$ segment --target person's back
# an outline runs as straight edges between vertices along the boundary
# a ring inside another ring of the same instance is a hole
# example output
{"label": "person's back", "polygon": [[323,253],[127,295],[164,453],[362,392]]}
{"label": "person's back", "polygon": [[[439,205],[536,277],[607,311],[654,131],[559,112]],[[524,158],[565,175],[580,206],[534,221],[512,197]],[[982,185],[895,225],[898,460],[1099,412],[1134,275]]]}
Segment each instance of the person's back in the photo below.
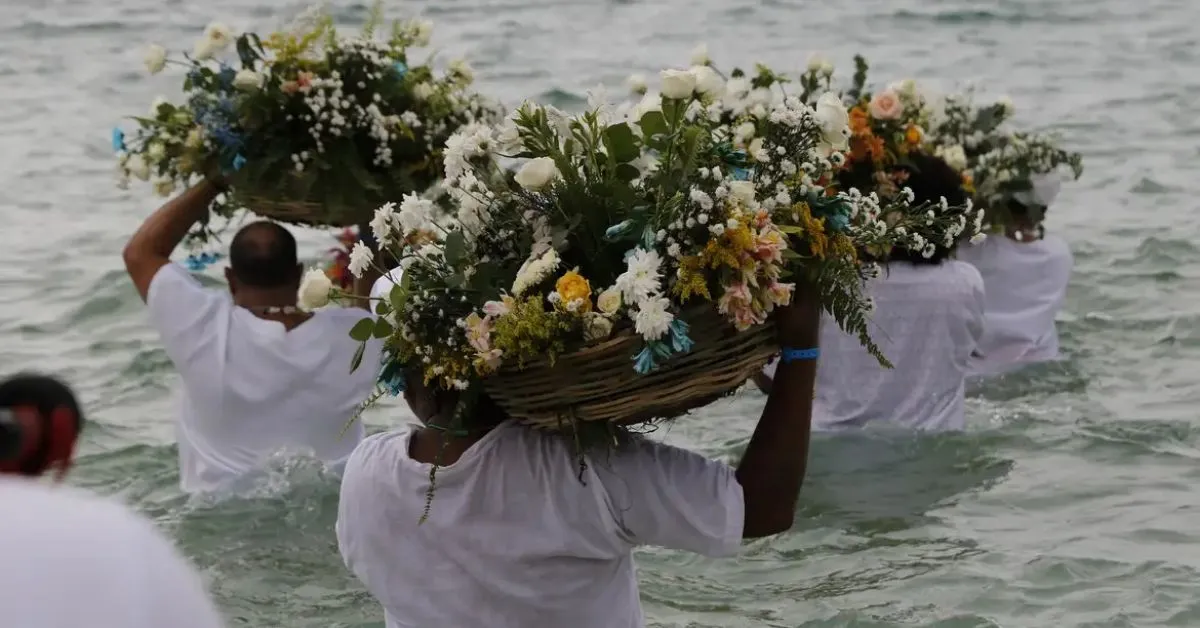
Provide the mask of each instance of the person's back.
{"label": "person's back", "polygon": [[360,422],[345,429],[358,407],[372,392],[378,372],[380,341],[370,341],[362,357],[363,367],[351,373],[350,364],[359,345],[349,337],[349,329],[368,313],[359,309],[302,312],[296,305],[302,269],[297,260],[295,239],[281,226],[267,222],[252,223],[240,229],[230,244],[230,267],[226,270],[229,292],[206,288],[168,257],[190,225],[203,217],[218,188],[205,181],[159,209],[136,233],[123,252],[127,270],[148,306],[151,322],[182,379],[181,402],[177,424],[182,489],[189,492],[222,490],[281,450],[310,454],[335,467],[343,463],[364,433]]}
{"label": "person's back", "polygon": [[1042,223],[1047,209],[1057,195],[1061,183],[1054,175],[1041,175],[1032,178],[1030,189],[1019,192],[1007,203],[1007,213],[1013,223],[1006,226],[1006,234],[993,236],[977,246],[964,247],[958,251],[958,258],[976,266],[983,278],[986,290],[985,332],[971,364],[971,374],[984,376],[1001,374],[1028,364],[1058,359],[1059,347],[1055,319],[1063,306],[1073,266],[1073,258],[1068,244],[1060,238],[1045,233]]}
{"label": "person's back", "polygon": [[[340,551],[347,565],[384,608],[388,628],[439,626],[502,628],[536,626],[570,626],[574,628],[639,628],[644,625],[632,552],[637,545],[655,545],[720,557],[737,552],[741,539],[768,536],[790,529],[807,458],[815,364],[819,307],[807,296],[799,305],[777,309],[776,328],[782,347],[803,348],[807,357],[785,357],[779,369],[780,385],[771,395],[737,468],[637,436],[594,450],[581,461],[572,438],[560,433],[540,431],[510,421],[483,393],[467,417],[459,417],[460,392],[426,387],[420,367],[399,364],[406,402],[423,424],[366,438],[350,458],[343,477],[336,531]],[[457,428],[447,428],[454,416],[465,421]]]}
{"label": "person's back", "polygon": [[182,488],[188,492],[217,490],[261,464],[267,457],[282,450],[309,453],[332,466],[340,466],[364,435],[359,421],[346,428],[357,409],[374,388],[378,361],[378,343],[363,358],[364,367],[351,374],[349,365],[358,346],[348,336],[350,328],[367,314],[359,309],[333,309],[314,312],[308,320],[289,330],[279,321],[261,319],[234,304],[226,293],[201,287],[183,268],[172,264],[161,269],[151,285],[148,301],[151,319],[181,377],[177,429],[179,444]]}
{"label": "person's back", "polygon": [[961,429],[963,425],[964,383],[969,357],[982,332],[984,299],[983,284],[978,272],[966,263],[950,260],[934,265],[899,261],[888,264],[883,274],[867,283],[866,290],[876,305],[871,321],[871,334],[894,367],[885,370],[855,337],[840,330],[834,321],[826,320],[821,333],[822,358],[819,364],[813,408],[814,429],[833,430],[864,426],[874,423],[929,430]]}
{"label": "person's back", "polygon": [[[412,429],[370,436],[356,451],[345,470],[337,529],[339,545],[349,567],[384,606],[389,628],[442,625],[503,627],[570,626],[577,628],[631,628],[643,626],[632,549],[641,544],[661,545],[716,557],[736,554],[742,537],[743,495],[732,468],[689,452],[646,441],[636,442],[610,456],[589,456],[581,481],[579,460],[565,438],[509,422],[491,431],[455,463],[438,469],[428,519],[421,523],[431,468],[408,455]],[[458,600],[448,607],[442,600]]]}
{"label": "person's back", "polygon": [[24,479],[0,479],[0,574],[0,606],[3,610],[3,625],[15,628],[77,628],[85,625],[103,628],[221,628],[222,622],[196,573],[152,524],[122,506],[66,487],[50,487]]}

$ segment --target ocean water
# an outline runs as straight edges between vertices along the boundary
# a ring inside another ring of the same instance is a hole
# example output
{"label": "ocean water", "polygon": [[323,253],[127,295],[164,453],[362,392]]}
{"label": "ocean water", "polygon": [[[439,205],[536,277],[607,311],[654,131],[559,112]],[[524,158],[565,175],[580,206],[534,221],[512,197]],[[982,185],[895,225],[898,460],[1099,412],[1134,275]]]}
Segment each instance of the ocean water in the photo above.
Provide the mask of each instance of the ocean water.
{"label": "ocean water", "polygon": [[[714,561],[669,551],[640,553],[643,600],[653,626],[956,627],[1183,626],[1200,624],[1197,519],[1200,444],[1195,373],[1200,350],[1198,219],[1193,214],[1200,150],[1197,6],[1188,0],[849,0],[836,3],[796,0],[412,0],[389,8],[422,13],[438,22],[435,43],[445,59],[467,54],[484,88],[514,104],[526,97],[574,107],[596,83],[619,91],[625,75],[687,62],[690,48],[703,41],[726,67],[760,60],[780,69],[802,67],[810,52],[821,51],[845,67],[857,51],[874,60],[877,81],[914,77],[950,88],[972,82],[988,93],[1013,95],[1021,125],[1059,129],[1086,158],[1085,179],[1065,187],[1048,227],[1071,242],[1077,265],[1060,325],[1066,360],[976,388],[969,399],[969,430],[962,434],[918,437],[881,434],[816,439],[796,527],[789,534],[749,544],[737,560]],[[35,368],[60,372],[80,390],[92,418],[73,482],[132,503],[169,532],[201,569],[232,626],[382,626],[381,610],[342,566],[335,549],[336,480],[309,459],[282,456],[263,472],[250,494],[222,500],[188,498],[179,492],[171,425],[173,372],[120,265],[119,250],[140,219],[159,204],[145,186],[116,190],[108,131],[120,117],[144,112],[154,95],[176,96],[178,75],[147,77],[141,69],[141,47],[150,40],[184,48],[211,18],[243,28],[270,28],[304,7],[300,4],[231,0],[198,3],[140,0],[11,0],[0,17],[0,213],[0,358],[6,369]],[[764,399],[750,390],[675,424],[664,437],[730,459],[743,448]],[[390,404],[368,416],[374,430],[407,420],[406,409]],[[301,235],[306,254],[315,259],[333,240],[312,230]],[[340,0],[333,5],[348,25],[362,19],[367,6]]]}

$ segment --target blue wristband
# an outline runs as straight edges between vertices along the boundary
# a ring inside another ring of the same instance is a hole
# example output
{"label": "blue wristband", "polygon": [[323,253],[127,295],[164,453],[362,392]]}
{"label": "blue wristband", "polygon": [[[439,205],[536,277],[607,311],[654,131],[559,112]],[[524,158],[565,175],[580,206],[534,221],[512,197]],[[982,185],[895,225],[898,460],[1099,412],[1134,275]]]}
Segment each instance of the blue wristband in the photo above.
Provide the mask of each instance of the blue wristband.
{"label": "blue wristband", "polygon": [[781,352],[781,362],[786,363],[802,360],[814,360],[818,358],[820,354],[819,348],[802,349],[788,348],[783,348]]}

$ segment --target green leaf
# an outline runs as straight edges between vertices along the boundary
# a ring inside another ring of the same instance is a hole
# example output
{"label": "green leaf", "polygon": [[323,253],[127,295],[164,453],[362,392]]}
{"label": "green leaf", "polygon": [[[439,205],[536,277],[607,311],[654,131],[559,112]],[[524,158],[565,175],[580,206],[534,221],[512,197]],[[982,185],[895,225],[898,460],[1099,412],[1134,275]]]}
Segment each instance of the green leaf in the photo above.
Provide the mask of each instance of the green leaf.
{"label": "green leaf", "polygon": [[401,281],[401,285],[395,285],[391,290],[389,294],[389,301],[394,312],[401,313],[406,303],[408,292],[406,282],[409,276],[405,274]]}
{"label": "green leaf", "polygon": [[806,233],[803,227],[792,225],[781,224],[777,224],[776,227],[781,231],[788,234],[797,235],[802,235]]}
{"label": "green leaf", "polygon": [[601,135],[610,157],[618,163],[623,164],[637,159],[641,154],[632,131],[626,123],[620,123],[607,127]]}
{"label": "green leaf", "polygon": [[393,333],[394,329],[392,325],[388,321],[381,317],[376,320],[373,331],[374,338],[381,339],[389,337]]}
{"label": "green leaf", "polygon": [[352,373],[356,371],[361,364],[365,352],[366,342],[362,341],[357,348],[351,362],[351,367],[350,372]]}
{"label": "green leaf", "polygon": [[615,169],[615,174],[618,180],[627,183],[632,181],[639,177],[641,174],[638,168],[628,163],[619,163]]}
{"label": "green leaf", "polygon": [[381,300],[375,302],[374,309],[376,314],[380,316],[384,316],[391,312],[391,308],[388,302],[389,301]]}
{"label": "green leaf", "polygon": [[444,243],[444,254],[447,262],[453,267],[457,267],[466,258],[466,243],[464,234],[460,231],[453,231],[446,236]]}
{"label": "green leaf", "polygon": [[354,325],[350,331],[349,334],[352,339],[362,342],[364,342],[370,338],[375,328],[375,318],[364,318]]}
{"label": "green leaf", "polygon": [[651,138],[657,135],[667,134],[669,130],[663,113],[659,111],[652,111],[644,114],[638,124],[641,128],[645,137]]}

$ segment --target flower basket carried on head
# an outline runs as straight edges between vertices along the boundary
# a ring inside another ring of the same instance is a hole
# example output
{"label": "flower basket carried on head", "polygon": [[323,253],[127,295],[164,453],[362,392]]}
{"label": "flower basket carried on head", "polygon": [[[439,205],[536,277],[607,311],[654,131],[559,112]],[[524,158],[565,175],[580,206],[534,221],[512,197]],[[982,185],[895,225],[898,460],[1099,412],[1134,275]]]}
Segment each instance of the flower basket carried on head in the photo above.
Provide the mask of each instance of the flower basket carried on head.
{"label": "flower basket carried on head", "polygon": [[[455,420],[467,428],[473,417],[470,405],[483,392],[512,417],[529,424],[576,433],[673,418],[736,390],[778,351],[772,312],[791,301],[795,277],[814,287],[826,311],[886,364],[867,334],[868,301],[860,288],[875,266],[856,257],[862,247],[894,243],[900,235],[878,218],[891,207],[858,193],[834,194],[826,190],[848,138],[847,113],[835,95],[820,100],[815,108],[767,89],[765,95],[738,71],[727,84],[708,64],[687,70],[662,72],[662,94],[648,94],[635,106],[613,106],[593,98],[590,110],[575,116],[526,102],[504,125],[466,127],[448,141],[445,153],[446,191],[456,212],[449,216],[435,216],[432,204],[412,196],[380,208],[371,224],[377,243],[399,260],[404,272],[388,296],[374,304],[378,318],[363,319],[350,334],[356,339],[384,338],[389,359],[380,376],[390,391],[418,372],[429,387],[462,392]],[[356,275],[372,263],[371,251],[357,245],[349,262]],[[514,175],[499,165],[508,157],[520,161]]]}
{"label": "flower basket carried on head", "polygon": [[[205,176],[220,175],[231,189],[211,206],[212,214],[228,219],[241,207],[277,221],[303,225],[346,226],[367,222],[381,202],[430,188],[441,175],[440,152],[446,140],[463,125],[499,117],[495,104],[470,91],[473,71],[463,62],[453,62],[445,73],[411,59],[415,49],[429,45],[431,23],[415,20],[396,20],[381,38],[375,35],[383,24],[381,6],[378,2],[361,34],[340,36],[329,13],[314,11],[274,34],[234,34],[226,25],[212,24],[183,61],[169,62],[162,46],[152,46],[146,60],[148,69],[156,74],[171,62],[186,68],[183,104],[156,101],[128,144],[120,129],[113,132],[122,178],[154,179],[156,190],[164,196]],[[215,233],[206,222],[189,234],[188,243],[202,242]]]}
{"label": "flower basket carried on head", "polygon": [[734,392],[762,368],[778,350],[774,326],[770,321],[739,332],[711,306],[699,306],[683,312],[680,317],[688,322],[690,336],[698,339],[689,352],[672,358],[650,373],[640,374],[630,367],[643,342],[631,329],[597,345],[551,359],[538,359],[522,368],[505,368],[483,380],[484,391],[512,417],[535,427],[561,429],[576,421],[604,421],[620,424],[634,424],[657,418],[678,416]]}

